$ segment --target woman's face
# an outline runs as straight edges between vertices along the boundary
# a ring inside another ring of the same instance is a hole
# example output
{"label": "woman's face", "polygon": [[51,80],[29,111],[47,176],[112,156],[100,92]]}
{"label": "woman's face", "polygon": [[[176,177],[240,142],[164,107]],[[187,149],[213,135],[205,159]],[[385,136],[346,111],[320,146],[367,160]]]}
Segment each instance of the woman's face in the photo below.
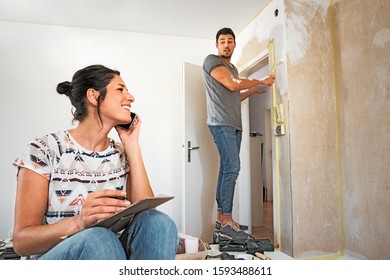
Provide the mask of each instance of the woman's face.
{"label": "woman's face", "polygon": [[133,96],[129,93],[127,88],[121,77],[117,75],[115,75],[106,88],[106,95],[102,103],[100,108],[103,121],[108,124],[115,126],[119,124],[123,124],[128,123],[131,121],[130,111],[131,105],[135,100]]}

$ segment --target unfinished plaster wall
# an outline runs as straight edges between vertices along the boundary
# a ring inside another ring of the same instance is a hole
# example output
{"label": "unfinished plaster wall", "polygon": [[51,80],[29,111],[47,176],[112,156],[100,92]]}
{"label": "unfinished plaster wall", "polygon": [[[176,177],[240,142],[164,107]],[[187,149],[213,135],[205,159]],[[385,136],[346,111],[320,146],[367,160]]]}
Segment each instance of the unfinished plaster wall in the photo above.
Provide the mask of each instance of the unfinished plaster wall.
{"label": "unfinished plaster wall", "polygon": [[294,258],[308,258],[329,255],[338,255],[342,249],[342,221],[340,200],[341,196],[339,177],[340,166],[338,160],[339,151],[337,129],[333,57],[331,36],[328,25],[328,15],[329,2],[325,1],[285,1],[286,7],[287,51],[289,94],[290,106],[291,167]]}
{"label": "unfinished plaster wall", "polygon": [[390,230],[390,214],[389,159],[388,155],[390,140],[389,134],[390,118],[389,102],[390,36],[389,2],[384,0],[368,1],[300,1],[286,1],[286,21],[289,93],[290,105],[291,168],[294,258],[305,258],[328,257],[333,258],[390,259],[390,247],[388,237]]}
{"label": "unfinished plaster wall", "polygon": [[335,18],[334,30],[336,41],[336,67],[339,102],[340,132],[341,133],[343,193],[345,235],[345,247],[347,255],[356,255],[371,259],[390,259],[390,159],[389,155],[390,139],[390,13],[390,2],[386,0],[372,0],[350,1],[344,0],[335,2],[333,14]]}
{"label": "unfinished plaster wall", "polygon": [[[238,66],[244,65],[272,42],[275,48],[275,62],[277,63],[276,102],[284,104],[285,112],[286,135],[273,138],[277,150],[276,163],[279,168],[279,199],[276,206],[278,212],[275,217],[279,234],[275,240],[281,247],[282,251],[296,258],[329,258],[390,259],[390,245],[388,237],[390,230],[390,159],[388,155],[390,142],[390,78],[390,2],[386,0],[341,1],[303,0],[273,0],[238,37],[235,61]],[[277,8],[280,15],[276,18],[273,13]]]}

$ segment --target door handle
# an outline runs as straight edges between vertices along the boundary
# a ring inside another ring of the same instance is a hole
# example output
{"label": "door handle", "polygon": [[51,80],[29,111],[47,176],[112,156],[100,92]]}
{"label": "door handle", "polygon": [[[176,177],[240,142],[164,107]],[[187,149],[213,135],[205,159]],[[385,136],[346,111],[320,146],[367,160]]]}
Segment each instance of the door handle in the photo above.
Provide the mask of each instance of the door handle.
{"label": "door handle", "polygon": [[188,162],[191,162],[191,152],[192,150],[196,150],[200,148],[199,146],[191,147],[191,141],[188,141]]}

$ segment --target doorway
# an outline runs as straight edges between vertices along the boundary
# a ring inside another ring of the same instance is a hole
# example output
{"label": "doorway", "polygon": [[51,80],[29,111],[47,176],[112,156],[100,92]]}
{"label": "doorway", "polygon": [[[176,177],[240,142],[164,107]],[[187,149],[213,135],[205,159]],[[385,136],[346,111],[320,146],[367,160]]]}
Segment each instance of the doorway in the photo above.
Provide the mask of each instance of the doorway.
{"label": "doorway", "polygon": [[219,156],[213,140],[212,136],[206,123],[207,114],[206,105],[206,96],[202,69],[200,65],[183,62],[183,123],[184,127],[183,131],[182,154],[183,169],[182,198],[182,219],[181,232],[187,234],[201,238],[205,242],[211,243],[214,231],[216,207],[215,194],[215,188],[217,180],[219,164]]}
{"label": "doorway", "polygon": [[[206,123],[206,98],[201,66],[183,62],[183,135],[182,154],[183,166],[182,173],[183,185],[181,197],[182,201],[182,214],[181,229],[182,233],[200,237],[204,241],[211,242],[216,212],[215,191],[219,165],[219,157],[213,140]],[[265,115],[263,109],[255,108],[249,109],[255,102],[247,99],[242,104],[243,136],[240,155],[242,167],[237,183],[236,193],[234,204],[238,206],[233,210],[233,218],[240,223],[248,225],[250,234],[256,233],[258,228],[264,226],[259,223],[252,225],[252,219],[253,213],[262,217],[262,221],[274,221],[273,206],[271,205],[272,211],[264,211],[264,206],[270,207],[273,196],[273,189],[267,190],[267,195],[271,200],[263,203],[263,178],[266,176],[260,167],[252,171],[250,161],[256,158],[256,162],[264,162],[265,148],[264,143],[256,148],[260,151],[255,156],[251,157],[250,145],[251,139],[249,132],[254,125],[250,123],[250,114],[256,112],[262,112],[259,123],[262,119],[269,124],[269,130],[273,129],[271,123],[273,111],[270,104],[272,99],[270,88],[268,93],[255,96],[263,98],[267,97],[268,110]],[[265,52],[254,58],[254,62],[240,72],[240,76],[252,78],[262,78],[269,75],[268,48]],[[273,135],[262,132],[262,141],[269,138],[269,145],[272,149]],[[251,184],[251,174],[257,174],[258,184]],[[267,180],[272,188],[272,169],[269,168],[271,176]],[[271,168],[273,159],[271,150],[269,154]],[[247,186],[252,186],[258,189],[248,191]],[[271,213],[270,217],[264,218],[264,213]],[[268,121],[264,120],[268,114]],[[259,233],[266,233],[262,229]],[[275,238],[268,238],[272,241]]]}
{"label": "doorway", "polygon": [[[273,222],[274,218],[273,203],[273,172],[272,168],[273,164],[272,147],[273,136],[272,117],[272,92],[270,87],[263,87],[267,92],[260,94],[255,94],[249,97],[248,106],[248,116],[243,116],[243,121],[249,122],[249,134],[250,154],[249,152],[251,176],[250,185],[251,209],[251,223],[250,221],[252,235],[258,238],[264,238],[269,239],[272,243],[274,240],[274,229]],[[241,71],[240,75],[252,79],[261,79],[269,75],[271,69],[268,58],[268,50],[266,50],[257,56]]]}

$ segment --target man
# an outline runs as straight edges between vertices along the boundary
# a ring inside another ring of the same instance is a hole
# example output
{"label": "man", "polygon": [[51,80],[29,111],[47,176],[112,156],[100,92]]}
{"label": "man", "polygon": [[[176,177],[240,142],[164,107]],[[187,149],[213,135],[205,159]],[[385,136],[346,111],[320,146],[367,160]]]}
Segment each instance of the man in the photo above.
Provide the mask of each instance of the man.
{"label": "man", "polygon": [[236,45],[234,32],[229,28],[223,28],[216,33],[216,47],[218,51],[218,55],[211,54],[206,57],[203,64],[204,77],[207,94],[207,123],[213,136],[218,149],[220,160],[220,165],[219,176],[216,190],[217,212],[216,229],[220,230],[220,234],[234,239],[251,238],[251,236],[244,231],[249,227],[240,225],[232,219],[232,214],[234,191],[236,182],[240,169],[240,160],[239,155],[242,136],[241,102],[254,93],[262,93],[266,91],[258,87],[261,85],[272,86],[276,77],[272,75],[263,80],[239,78],[237,69],[230,61]]}

